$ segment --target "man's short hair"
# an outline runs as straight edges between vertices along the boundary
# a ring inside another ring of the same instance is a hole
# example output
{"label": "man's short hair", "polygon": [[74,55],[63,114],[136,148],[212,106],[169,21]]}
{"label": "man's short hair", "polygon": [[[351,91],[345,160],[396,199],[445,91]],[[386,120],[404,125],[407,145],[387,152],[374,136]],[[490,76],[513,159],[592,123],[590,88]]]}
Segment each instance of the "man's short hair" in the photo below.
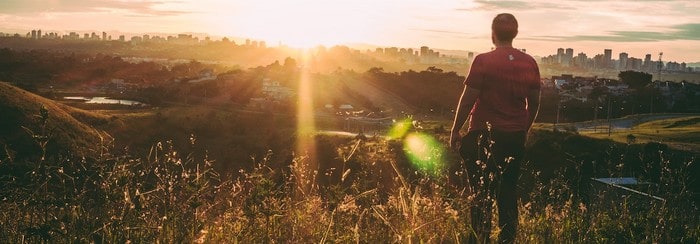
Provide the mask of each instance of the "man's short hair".
{"label": "man's short hair", "polygon": [[506,13],[501,13],[496,16],[493,20],[492,25],[492,31],[500,41],[512,41],[516,36],[518,32],[518,23],[516,19],[512,14]]}

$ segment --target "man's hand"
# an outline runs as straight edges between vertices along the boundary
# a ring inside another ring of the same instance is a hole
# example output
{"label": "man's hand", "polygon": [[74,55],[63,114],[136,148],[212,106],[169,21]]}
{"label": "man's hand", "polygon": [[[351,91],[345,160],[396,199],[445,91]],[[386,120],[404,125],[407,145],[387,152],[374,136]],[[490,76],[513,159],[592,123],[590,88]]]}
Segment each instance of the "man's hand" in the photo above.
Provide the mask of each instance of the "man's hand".
{"label": "man's hand", "polygon": [[452,131],[450,137],[450,148],[454,151],[460,150],[459,149],[459,145],[461,138],[461,137],[458,130],[456,131]]}
{"label": "man's hand", "polygon": [[467,120],[474,105],[480,95],[480,90],[473,88],[469,88],[465,86],[461,96],[458,104],[456,113],[451,132],[450,141],[450,146],[453,151],[459,150],[459,144],[461,140],[461,137],[459,133],[460,130]]}

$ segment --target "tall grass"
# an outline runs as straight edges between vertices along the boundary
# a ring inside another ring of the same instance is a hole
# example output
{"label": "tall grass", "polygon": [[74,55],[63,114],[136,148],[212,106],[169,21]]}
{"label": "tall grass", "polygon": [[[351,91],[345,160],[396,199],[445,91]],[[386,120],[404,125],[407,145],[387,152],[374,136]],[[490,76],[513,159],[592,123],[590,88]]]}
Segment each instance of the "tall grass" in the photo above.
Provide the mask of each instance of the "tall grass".
{"label": "tall grass", "polygon": [[[0,160],[0,243],[44,242],[145,243],[159,242],[172,243],[305,243],[309,242],[402,243],[458,243],[472,232],[467,211],[474,198],[452,187],[443,179],[411,170],[406,164],[399,143],[388,141],[361,138],[341,140],[322,164],[335,165],[300,174],[296,168],[306,168],[307,158],[295,158],[281,168],[271,161],[273,151],[254,160],[252,170],[242,170],[229,177],[223,177],[213,169],[214,162],[205,155],[181,154],[170,141],[159,143],[152,147],[148,156],[141,158],[105,153],[95,159],[66,156],[56,156],[33,162],[16,162],[8,158]],[[580,189],[589,182],[583,177],[568,177],[569,173],[560,172],[552,178],[540,177],[537,172],[526,171],[534,180],[532,191],[526,192],[520,205],[518,243],[562,242],[605,243],[615,242],[670,243],[694,243],[700,240],[698,212],[689,197],[690,191],[683,187],[687,177],[683,167],[671,167],[670,157],[664,157],[662,171],[656,192],[667,200],[641,205],[625,198],[610,200]],[[582,174],[582,160],[573,155],[568,157],[569,169]],[[300,190],[300,181],[308,181],[312,186],[307,190]],[[495,239],[499,230],[495,229],[490,238]],[[193,136],[191,144],[197,143]]]}

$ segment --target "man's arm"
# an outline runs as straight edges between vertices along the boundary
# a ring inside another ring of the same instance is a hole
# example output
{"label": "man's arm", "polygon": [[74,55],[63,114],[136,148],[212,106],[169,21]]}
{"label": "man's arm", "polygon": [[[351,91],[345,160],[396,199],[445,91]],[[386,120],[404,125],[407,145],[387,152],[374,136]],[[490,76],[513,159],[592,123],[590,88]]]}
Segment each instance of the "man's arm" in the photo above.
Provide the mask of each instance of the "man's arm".
{"label": "man's arm", "polygon": [[457,143],[460,139],[460,135],[459,132],[462,127],[468,118],[472,108],[480,94],[480,90],[472,88],[465,86],[462,94],[459,101],[455,117],[451,131],[450,141],[450,145],[452,149],[457,149]]}
{"label": "man's arm", "polygon": [[532,89],[528,92],[527,101],[527,109],[529,114],[529,118],[528,131],[530,130],[538,114],[539,109],[540,105],[541,91],[538,87],[538,89]]}

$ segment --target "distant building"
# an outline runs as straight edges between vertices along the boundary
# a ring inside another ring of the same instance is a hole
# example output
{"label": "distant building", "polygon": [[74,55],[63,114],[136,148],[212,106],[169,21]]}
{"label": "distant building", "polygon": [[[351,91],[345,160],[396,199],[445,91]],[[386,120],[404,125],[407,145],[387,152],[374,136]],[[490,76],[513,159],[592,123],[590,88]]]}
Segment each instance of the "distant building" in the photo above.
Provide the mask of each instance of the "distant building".
{"label": "distant building", "polygon": [[623,52],[619,54],[619,62],[618,69],[620,70],[624,70],[628,69],[628,54],[624,52]]}
{"label": "distant building", "polygon": [[578,54],[577,57],[574,62],[574,65],[578,67],[582,67],[586,68],[587,66],[588,57],[587,56],[585,53],[582,52]]}
{"label": "distant building", "polygon": [[132,36],[130,41],[133,43],[137,43],[142,42],[142,38],[139,36]]}
{"label": "distant building", "polygon": [[610,49],[604,49],[604,68],[611,68],[612,64],[612,50]]}
{"label": "distant building", "polygon": [[635,70],[642,70],[643,64],[641,59],[635,58],[629,58],[628,63],[628,68]]}
{"label": "distant building", "polygon": [[558,48],[557,51],[557,56],[556,54],[557,60],[556,62],[559,64],[562,64],[564,59],[565,53],[565,49],[563,48]]}
{"label": "distant building", "polygon": [[294,96],[294,91],[290,88],[282,86],[278,81],[273,81],[268,79],[264,79],[262,86],[262,92],[264,96],[276,101],[284,101],[288,100]]}
{"label": "distant building", "polygon": [[573,57],[574,51],[572,48],[567,48],[565,51],[565,60],[564,65],[567,66],[571,66],[572,64]]}
{"label": "distant building", "polygon": [[651,59],[651,54],[647,54],[645,55],[644,64],[644,69],[647,70],[652,70],[653,66]]}
{"label": "distant building", "polygon": [[430,50],[429,47],[425,46],[421,46],[420,49],[420,56],[423,57],[427,56]]}

